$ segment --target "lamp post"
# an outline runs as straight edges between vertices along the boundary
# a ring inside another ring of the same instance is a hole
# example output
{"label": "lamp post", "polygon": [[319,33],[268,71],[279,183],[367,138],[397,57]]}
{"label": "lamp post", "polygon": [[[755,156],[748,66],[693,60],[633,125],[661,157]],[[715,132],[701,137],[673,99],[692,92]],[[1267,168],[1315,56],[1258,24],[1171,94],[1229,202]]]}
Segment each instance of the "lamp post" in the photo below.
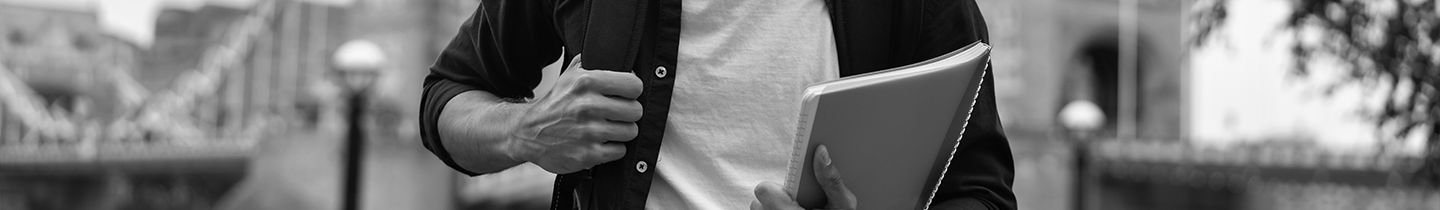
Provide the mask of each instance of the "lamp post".
{"label": "lamp post", "polygon": [[377,43],[366,40],[351,40],[341,45],[335,52],[332,62],[341,83],[348,90],[349,96],[348,129],[345,152],[342,192],[342,210],[358,210],[360,204],[358,199],[362,192],[361,183],[363,171],[363,160],[365,148],[364,135],[361,122],[364,114],[366,97],[387,61],[384,53]]}
{"label": "lamp post", "polygon": [[1058,117],[1067,132],[1065,137],[1072,140],[1071,144],[1073,149],[1074,157],[1073,167],[1076,173],[1073,178],[1074,186],[1072,190],[1075,209],[1084,210],[1099,209],[1097,173],[1091,167],[1091,163],[1087,159],[1090,155],[1089,147],[1093,144],[1095,139],[1106,124],[1106,115],[1099,106],[1089,100],[1077,100],[1067,103],[1061,110]]}

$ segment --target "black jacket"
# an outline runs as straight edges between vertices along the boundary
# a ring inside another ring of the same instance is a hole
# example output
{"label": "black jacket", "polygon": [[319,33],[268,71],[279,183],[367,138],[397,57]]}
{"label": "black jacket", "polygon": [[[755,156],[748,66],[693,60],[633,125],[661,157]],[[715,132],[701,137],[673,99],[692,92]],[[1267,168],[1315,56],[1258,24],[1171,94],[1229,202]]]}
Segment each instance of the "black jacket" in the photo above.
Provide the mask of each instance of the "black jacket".
{"label": "black jacket", "polygon": [[[439,140],[436,123],[445,104],[456,95],[469,90],[485,91],[503,98],[529,98],[541,79],[541,69],[563,54],[565,62],[583,52],[582,68],[591,69],[610,69],[634,72],[644,83],[644,93],[637,99],[643,105],[643,117],[637,123],[641,135],[626,144],[627,154],[620,160],[599,165],[590,170],[560,175],[556,180],[552,209],[643,209],[653,174],[654,168],[664,131],[675,76],[687,70],[675,68],[680,30],[681,0],[485,0],[441,54],[426,77],[420,116],[423,142],[437,157],[456,170],[471,175],[478,175],[456,165]],[[837,44],[841,76],[854,75],[922,61],[962,47],[977,40],[989,41],[985,24],[977,5],[971,0],[825,0],[829,10]],[[937,194],[933,209],[1015,209],[1016,201],[1011,188],[1014,172],[1013,159],[996,110],[992,73],[987,72],[964,137]],[[638,163],[651,166],[649,170],[636,170]]]}

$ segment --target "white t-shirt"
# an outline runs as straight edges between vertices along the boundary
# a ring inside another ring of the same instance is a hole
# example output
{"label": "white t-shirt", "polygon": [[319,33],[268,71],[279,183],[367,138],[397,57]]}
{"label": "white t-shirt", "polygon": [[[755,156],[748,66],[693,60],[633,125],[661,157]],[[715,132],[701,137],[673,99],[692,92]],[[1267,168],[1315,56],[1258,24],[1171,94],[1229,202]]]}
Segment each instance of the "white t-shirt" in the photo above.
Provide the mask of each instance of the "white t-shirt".
{"label": "white t-shirt", "polygon": [[838,78],[837,54],[829,15],[822,0],[683,0],[682,25],[679,44],[678,69],[665,135],[659,155],[656,175],[647,198],[647,209],[747,209],[754,198],[753,188],[762,181],[784,182],[797,120],[799,95],[806,85]]}

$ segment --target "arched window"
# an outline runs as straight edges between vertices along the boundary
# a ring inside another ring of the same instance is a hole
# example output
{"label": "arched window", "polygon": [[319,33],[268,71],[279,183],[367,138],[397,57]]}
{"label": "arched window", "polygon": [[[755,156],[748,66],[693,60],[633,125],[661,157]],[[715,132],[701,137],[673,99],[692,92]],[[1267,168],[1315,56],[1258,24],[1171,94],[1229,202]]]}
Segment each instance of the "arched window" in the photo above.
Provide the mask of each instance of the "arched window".
{"label": "arched window", "polygon": [[[1130,119],[1123,119],[1119,117],[1123,91],[1127,91],[1135,95],[1137,100],[1134,105],[1136,115],[1141,114],[1144,109],[1141,95],[1138,90],[1121,90],[1121,48],[1118,36],[1111,34],[1095,35],[1078,44],[1063,72],[1064,76],[1061,92],[1060,108],[1072,102],[1082,100],[1094,103],[1103,113],[1105,117],[1105,124],[1097,131],[1099,135],[1106,137],[1115,137],[1121,120],[1129,120],[1133,121],[1141,119],[1137,116]],[[1136,69],[1135,84],[1142,84],[1141,80],[1144,69]],[[1136,59],[1136,68],[1143,68],[1143,59]],[[1145,55],[1137,55],[1138,58]]]}

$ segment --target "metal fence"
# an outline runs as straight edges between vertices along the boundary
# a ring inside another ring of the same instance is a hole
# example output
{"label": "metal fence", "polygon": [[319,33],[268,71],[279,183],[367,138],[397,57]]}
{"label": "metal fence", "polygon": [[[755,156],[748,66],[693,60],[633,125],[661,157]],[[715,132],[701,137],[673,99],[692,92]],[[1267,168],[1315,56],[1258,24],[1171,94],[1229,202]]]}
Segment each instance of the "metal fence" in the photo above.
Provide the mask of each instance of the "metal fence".
{"label": "metal fence", "polygon": [[[1101,140],[1082,144],[1076,147],[1078,156],[1076,179],[1078,184],[1076,209],[1363,209],[1382,205],[1387,209],[1426,209],[1440,206],[1440,190],[1420,184],[1411,173],[1423,161],[1422,157],[1378,153],[1366,154],[1336,153],[1318,148],[1295,145],[1252,145],[1220,148],[1200,146],[1184,141],[1135,141]],[[1320,200],[1316,196],[1329,197]]]}
{"label": "metal fence", "polygon": [[[306,97],[305,90],[314,82],[327,79],[329,48],[338,44],[337,36],[344,11],[338,8],[289,0],[261,1],[228,19],[202,16],[213,14],[205,11],[191,12],[158,23],[156,27],[180,27],[218,23],[220,30],[199,34],[221,34],[210,46],[203,46],[197,64],[186,71],[170,76],[174,81],[164,81],[169,87],[146,90],[142,85],[143,100],[113,120],[86,119],[61,111],[24,85],[21,75],[6,74],[5,64],[0,63],[0,81],[10,84],[0,84],[0,155],[14,161],[59,155],[75,159],[105,159],[99,155],[112,148],[132,148],[159,147],[192,151],[179,153],[203,153],[214,149],[206,146],[233,147],[240,145],[237,150],[247,150],[248,143],[273,130],[276,124],[304,123],[296,116],[304,116],[305,111],[297,106]],[[135,79],[144,80],[153,78],[134,78],[125,70],[105,69],[111,72],[94,75],[97,79],[130,80],[116,86],[123,90],[125,85],[139,86]],[[156,43],[166,42],[164,31],[158,29]],[[183,37],[175,39],[201,39],[205,37]],[[201,19],[213,22],[194,23]],[[43,135],[48,132],[62,135]]]}

